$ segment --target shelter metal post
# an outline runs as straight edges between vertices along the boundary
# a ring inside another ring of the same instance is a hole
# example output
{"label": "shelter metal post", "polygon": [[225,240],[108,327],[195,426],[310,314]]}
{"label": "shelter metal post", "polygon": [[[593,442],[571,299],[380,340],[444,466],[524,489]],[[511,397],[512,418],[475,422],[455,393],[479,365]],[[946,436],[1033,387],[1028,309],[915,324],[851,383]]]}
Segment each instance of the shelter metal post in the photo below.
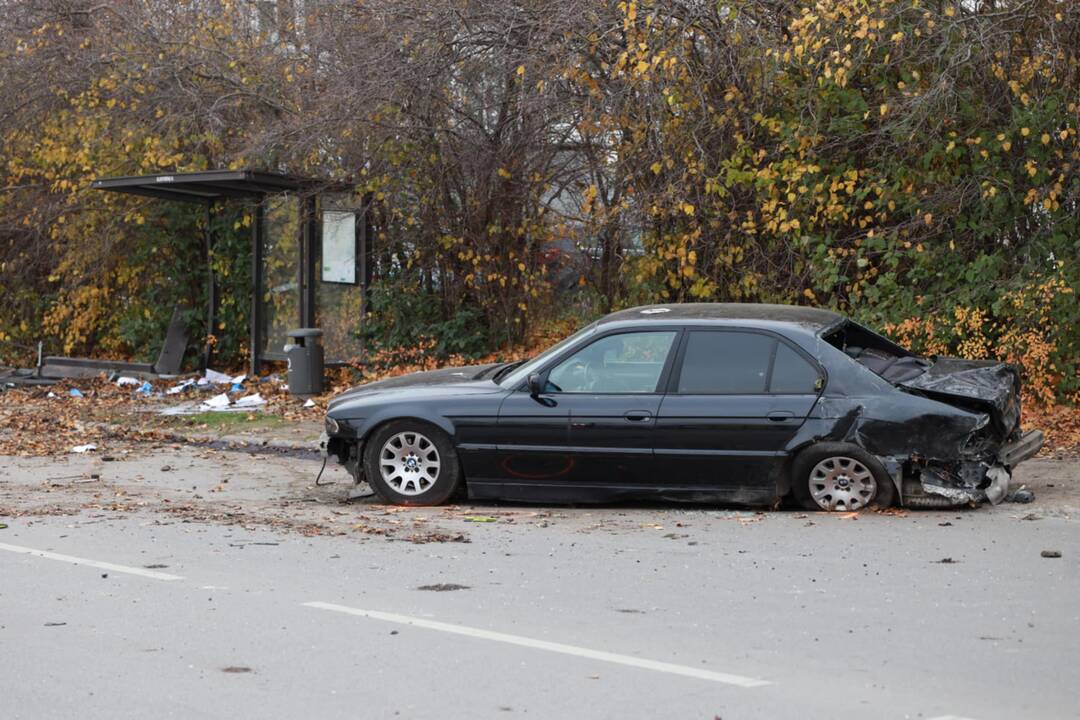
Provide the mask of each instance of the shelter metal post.
{"label": "shelter metal post", "polygon": [[316,321],[316,263],[318,247],[318,223],[316,215],[316,197],[312,194],[301,199],[302,224],[302,235],[300,245],[300,314],[299,318],[300,328],[314,328]]}
{"label": "shelter metal post", "polygon": [[360,279],[362,286],[363,297],[361,313],[366,315],[369,310],[370,304],[371,288],[374,275],[374,260],[373,249],[374,241],[371,217],[371,210],[373,198],[372,194],[366,194],[362,207],[362,216],[360,224],[360,260],[361,268]]}
{"label": "shelter metal post", "polygon": [[263,336],[264,324],[264,292],[263,263],[265,244],[265,196],[258,200],[254,209],[254,219],[252,225],[252,247],[251,251],[252,265],[252,299],[250,333],[250,367],[252,375],[257,376],[261,371],[261,358],[264,340]]}
{"label": "shelter metal post", "polygon": [[207,267],[207,314],[206,327],[207,339],[200,364],[201,370],[205,371],[210,365],[216,331],[216,318],[218,302],[216,278],[213,267],[213,259],[214,241],[212,225],[212,216],[213,200],[205,203],[205,213],[204,217],[206,225],[204,235],[204,244]]}

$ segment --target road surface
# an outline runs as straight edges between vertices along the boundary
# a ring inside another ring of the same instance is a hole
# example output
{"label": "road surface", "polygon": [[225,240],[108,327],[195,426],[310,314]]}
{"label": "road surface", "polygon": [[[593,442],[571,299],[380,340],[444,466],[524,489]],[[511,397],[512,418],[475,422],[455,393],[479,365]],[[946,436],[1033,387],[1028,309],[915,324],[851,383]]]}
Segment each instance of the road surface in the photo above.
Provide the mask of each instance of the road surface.
{"label": "road surface", "polygon": [[332,468],[327,487],[311,485],[319,463],[311,458],[166,445],[106,461],[100,457],[0,458],[0,590],[0,703],[7,718],[514,718],[972,718],[1080,718],[1080,528],[1075,502],[1076,462],[1033,461],[1027,475],[1039,498],[1035,504],[956,511],[845,516],[788,511],[769,513],[659,505],[588,508],[476,505],[398,511],[367,500],[348,503],[344,474]]}

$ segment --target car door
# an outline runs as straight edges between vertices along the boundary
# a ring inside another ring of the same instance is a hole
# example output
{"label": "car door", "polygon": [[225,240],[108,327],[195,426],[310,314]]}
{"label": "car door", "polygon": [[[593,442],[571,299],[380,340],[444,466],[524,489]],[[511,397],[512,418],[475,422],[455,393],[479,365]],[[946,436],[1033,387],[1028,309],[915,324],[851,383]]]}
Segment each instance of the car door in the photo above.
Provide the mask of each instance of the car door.
{"label": "car door", "polygon": [[686,331],[657,419],[654,450],[656,461],[668,483],[689,487],[708,487],[733,501],[752,503],[766,501],[775,494],[775,474],[786,455],[785,448],[814,405],[822,387],[822,371],[808,355],[774,334],[759,331],[730,329],[694,328]]}
{"label": "car door", "polygon": [[[505,399],[500,413],[500,464],[507,482],[530,482],[543,484],[608,485],[638,485],[651,483],[652,461],[652,431],[673,358],[679,329],[659,328],[608,333],[564,354],[541,372],[544,391],[535,397],[524,389]],[[561,443],[553,423],[566,422]]]}

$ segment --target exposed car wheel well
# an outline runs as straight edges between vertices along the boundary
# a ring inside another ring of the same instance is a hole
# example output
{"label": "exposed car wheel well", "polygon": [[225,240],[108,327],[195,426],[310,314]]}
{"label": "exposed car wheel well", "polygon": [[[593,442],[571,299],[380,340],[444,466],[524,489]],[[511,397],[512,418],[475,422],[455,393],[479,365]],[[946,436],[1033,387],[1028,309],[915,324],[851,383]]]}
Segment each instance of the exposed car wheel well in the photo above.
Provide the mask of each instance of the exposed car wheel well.
{"label": "exposed car wheel well", "polygon": [[382,420],[368,429],[363,436],[358,439],[359,444],[363,446],[380,430],[389,424],[404,421],[419,423],[430,427],[435,428],[453,438],[453,433],[446,428],[426,418],[408,415],[390,417]]}

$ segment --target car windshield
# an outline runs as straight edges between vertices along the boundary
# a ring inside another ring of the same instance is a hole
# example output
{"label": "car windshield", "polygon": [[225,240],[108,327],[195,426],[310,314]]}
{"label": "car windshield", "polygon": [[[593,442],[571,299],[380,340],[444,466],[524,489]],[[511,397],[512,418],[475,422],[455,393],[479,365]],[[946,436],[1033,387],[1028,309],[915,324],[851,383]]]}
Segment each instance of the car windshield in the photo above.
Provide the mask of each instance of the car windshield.
{"label": "car windshield", "polygon": [[561,351],[575,343],[582,338],[596,331],[597,324],[594,322],[556,344],[539,355],[523,364],[512,372],[497,380],[502,387],[511,388],[521,384],[531,373],[535,372],[544,365],[546,361],[558,355]]}

